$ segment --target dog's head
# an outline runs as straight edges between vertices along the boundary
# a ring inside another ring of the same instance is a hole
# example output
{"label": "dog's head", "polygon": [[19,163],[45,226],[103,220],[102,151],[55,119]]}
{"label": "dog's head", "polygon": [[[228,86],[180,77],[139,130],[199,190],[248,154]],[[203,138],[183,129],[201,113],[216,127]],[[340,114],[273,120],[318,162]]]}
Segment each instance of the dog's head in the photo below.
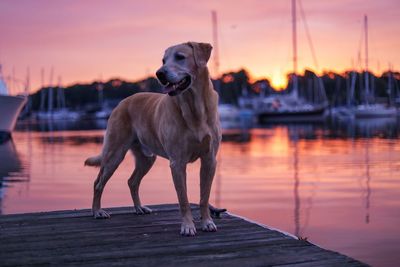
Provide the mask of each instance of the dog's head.
{"label": "dog's head", "polygon": [[171,97],[177,95],[190,88],[197,75],[202,69],[208,67],[206,66],[211,54],[212,46],[207,43],[188,42],[170,47],[165,52],[163,59],[163,65],[156,73],[158,79],[164,87],[164,91],[168,93]]}

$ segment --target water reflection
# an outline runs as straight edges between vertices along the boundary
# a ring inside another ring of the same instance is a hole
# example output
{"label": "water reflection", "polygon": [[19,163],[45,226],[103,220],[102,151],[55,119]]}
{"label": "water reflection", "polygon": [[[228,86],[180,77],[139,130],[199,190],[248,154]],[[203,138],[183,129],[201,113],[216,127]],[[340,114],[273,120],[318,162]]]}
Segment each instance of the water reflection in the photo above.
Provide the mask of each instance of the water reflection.
{"label": "water reflection", "polygon": [[369,147],[370,146],[369,141],[367,141],[365,147],[365,152],[366,150],[365,156],[365,160],[366,170],[365,174],[366,180],[366,194],[365,199],[366,197],[365,203],[366,213],[365,218],[365,222],[368,224],[370,221],[370,205],[371,191],[370,182],[371,184],[370,166]]}
{"label": "water reflection", "polygon": [[30,120],[19,122],[16,126],[16,131],[27,131],[42,132],[65,131],[77,131],[88,130],[105,129],[107,125],[107,119],[99,119],[97,120],[56,120],[28,121]]}
{"label": "water reflection", "polygon": [[303,238],[307,239],[309,237],[304,236],[304,232],[306,232],[310,217],[313,203],[313,198],[315,195],[316,189],[316,182],[313,182],[312,185],[311,193],[306,202],[307,206],[305,206],[303,214],[304,215],[304,219],[303,225],[301,225],[302,221],[301,220],[301,206],[300,185],[301,179],[299,171],[300,167],[299,150],[299,145],[298,143],[300,138],[307,139],[316,139],[315,129],[311,127],[301,127],[299,125],[295,126],[288,127],[289,137],[292,142],[293,152],[293,171],[294,183],[293,188],[294,210],[294,229],[292,233],[299,238]]}
{"label": "water reflection", "polygon": [[298,162],[299,164],[298,157],[298,150],[297,139],[295,139],[294,152],[294,204],[294,223],[295,227],[294,232],[295,236],[300,237],[301,237],[300,230],[300,204],[299,189],[299,185],[300,181],[298,171]]}
{"label": "water reflection", "polygon": [[361,138],[369,138],[373,137],[388,138],[388,139],[395,138],[399,138],[400,128],[397,117],[391,117],[389,118],[376,118],[362,119],[342,121],[341,120],[333,121],[331,123],[331,128],[335,129],[338,137]]}
{"label": "water reflection", "polygon": [[[399,118],[394,117],[388,118],[375,118],[351,120],[328,119],[323,121],[304,123],[275,123],[260,125],[259,128],[270,129],[282,126],[289,128],[289,134],[295,133],[296,138],[305,139],[328,138],[368,138],[375,137],[392,139],[400,137],[400,129]],[[107,125],[107,119],[101,119],[99,120],[83,120],[67,121],[63,120],[47,121],[33,121],[19,122],[16,127],[17,131],[49,132],[60,131],[77,131],[105,129]],[[224,131],[223,141],[244,142],[249,142],[251,137],[250,131],[247,129],[238,130],[230,129]]]}
{"label": "water reflection", "polygon": [[[302,238],[307,238],[304,234],[307,230],[313,204],[313,199],[316,193],[319,177],[312,183],[310,196],[306,200],[306,206],[302,213],[302,199],[300,195],[301,191],[301,176],[300,172],[301,164],[301,159],[299,156],[299,140],[302,139],[306,140],[317,139],[321,137],[316,128],[309,125],[306,127],[303,125],[287,125],[288,135],[292,143],[293,157],[293,195],[294,203],[293,208],[294,228],[292,232],[295,236]],[[365,203],[365,223],[367,224],[371,221],[370,212],[370,203],[372,190],[371,186],[370,153],[371,139],[374,135],[382,137],[388,126],[392,129],[395,129],[394,125],[388,125],[386,120],[386,122],[378,124],[369,122],[369,124],[355,125],[349,125],[353,130],[350,136],[352,138],[358,137],[359,138],[363,137],[364,139],[365,157],[364,155],[365,163],[365,179],[364,183],[359,185],[362,191],[363,200]],[[323,134],[324,139],[325,138],[338,135],[336,131],[329,131],[330,135]],[[356,127],[354,126],[358,126],[357,135],[354,135]],[[383,126],[385,128],[378,128],[377,125]]]}
{"label": "water reflection", "polygon": [[[233,131],[225,132],[218,158],[218,166],[211,196],[212,204],[302,237],[306,237],[313,242],[363,260],[373,265],[389,265],[400,260],[399,253],[391,253],[391,247],[400,247],[400,234],[396,226],[400,224],[399,210],[400,206],[400,160],[399,125],[396,120],[370,121],[353,122],[333,121],[309,124],[271,124],[247,131]],[[4,213],[83,208],[89,207],[91,203],[92,185],[97,169],[83,167],[84,158],[100,152],[105,124],[86,121],[82,123],[84,129],[101,129],[75,131],[81,126],[52,126],[60,131],[48,131],[50,126],[28,125],[19,125],[19,131],[14,133],[15,146],[19,153],[9,147],[0,154],[19,159],[19,169],[8,171],[5,176],[27,182],[11,184],[12,179],[7,178],[7,191],[3,192],[2,207]],[[177,202],[167,160],[157,159],[156,164],[144,180],[141,189],[143,201],[149,204]],[[104,196],[104,206],[132,205],[126,181],[134,168],[132,158],[129,154],[107,186]],[[188,166],[188,189],[191,202],[199,202],[198,176],[199,166],[198,162]],[[31,179],[24,178],[24,172],[30,175]]]}
{"label": "water reflection", "polygon": [[3,200],[6,195],[6,190],[10,187],[12,187],[12,184],[23,182],[29,182],[29,174],[26,173],[24,168],[19,154],[16,149],[15,145],[12,139],[8,139],[8,140],[0,144],[0,214],[2,214],[3,206]]}

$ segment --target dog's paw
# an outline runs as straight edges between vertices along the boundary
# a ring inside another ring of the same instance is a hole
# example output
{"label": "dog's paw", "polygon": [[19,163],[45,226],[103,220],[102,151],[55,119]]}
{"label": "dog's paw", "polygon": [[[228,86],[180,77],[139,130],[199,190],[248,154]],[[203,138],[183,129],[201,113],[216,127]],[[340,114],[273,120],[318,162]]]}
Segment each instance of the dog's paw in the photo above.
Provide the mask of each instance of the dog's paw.
{"label": "dog's paw", "polygon": [[196,234],[196,229],[194,224],[191,220],[191,222],[182,222],[180,234],[184,236],[195,236]]}
{"label": "dog's paw", "polygon": [[97,219],[106,219],[110,218],[110,215],[105,211],[101,209],[98,210],[94,211],[93,212],[94,218]]}
{"label": "dog's paw", "polygon": [[212,219],[204,219],[206,220],[202,220],[201,224],[202,228],[202,231],[209,232],[215,232],[217,231],[217,227],[213,221]]}
{"label": "dog's paw", "polygon": [[135,214],[140,215],[149,214],[153,211],[151,209],[145,206],[137,206],[133,207],[135,208]]}

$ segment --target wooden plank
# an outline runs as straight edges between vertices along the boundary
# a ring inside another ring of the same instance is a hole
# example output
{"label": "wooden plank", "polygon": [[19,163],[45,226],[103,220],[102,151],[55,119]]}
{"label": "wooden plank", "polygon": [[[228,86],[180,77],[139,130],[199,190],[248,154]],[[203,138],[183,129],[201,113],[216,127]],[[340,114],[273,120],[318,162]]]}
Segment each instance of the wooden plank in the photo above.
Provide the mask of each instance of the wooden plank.
{"label": "wooden plank", "polygon": [[[0,216],[0,266],[148,266],[266,266],[367,266],[362,263],[340,254],[322,249],[307,242],[299,240],[225,213],[216,222],[219,230],[215,233],[206,233],[199,231],[197,237],[183,237],[179,236],[180,222],[179,210],[176,204],[150,206],[154,212],[149,215],[135,215],[132,208],[128,207],[107,209],[113,216],[108,220],[96,220],[92,218],[90,210],[79,210],[10,215]],[[199,206],[192,205],[194,217],[199,219]],[[200,226],[197,219],[196,225],[199,230]]]}

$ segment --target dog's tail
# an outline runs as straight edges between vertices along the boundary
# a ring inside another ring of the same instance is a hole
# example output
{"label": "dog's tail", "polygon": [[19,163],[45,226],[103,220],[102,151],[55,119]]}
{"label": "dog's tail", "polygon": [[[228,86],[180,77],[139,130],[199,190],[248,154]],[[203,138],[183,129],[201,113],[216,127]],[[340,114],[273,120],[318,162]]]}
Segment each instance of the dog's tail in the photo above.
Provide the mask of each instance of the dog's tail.
{"label": "dog's tail", "polygon": [[84,163],[85,166],[97,166],[97,167],[101,165],[102,158],[102,154],[99,155],[87,158]]}
{"label": "dog's tail", "polygon": [[102,152],[98,155],[87,158],[84,163],[84,166],[90,166],[99,167],[101,164],[103,158],[103,154],[104,148],[107,142],[107,131],[106,129],[104,136]]}

